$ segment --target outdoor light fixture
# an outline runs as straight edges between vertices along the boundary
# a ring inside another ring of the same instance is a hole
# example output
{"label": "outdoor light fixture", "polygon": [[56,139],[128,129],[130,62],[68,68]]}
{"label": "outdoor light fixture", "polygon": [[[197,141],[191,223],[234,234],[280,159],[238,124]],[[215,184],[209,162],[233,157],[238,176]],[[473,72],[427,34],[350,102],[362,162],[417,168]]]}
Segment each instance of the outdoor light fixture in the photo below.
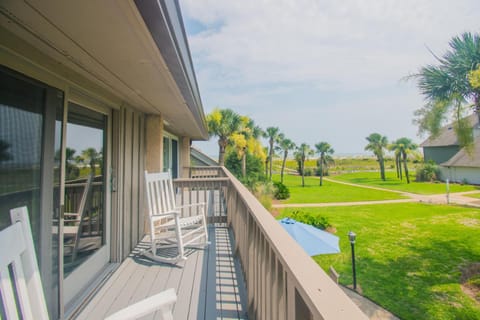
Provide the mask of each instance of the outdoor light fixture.
{"label": "outdoor light fixture", "polygon": [[353,231],[349,231],[348,236],[351,244],[354,244],[355,243],[356,235]]}
{"label": "outdoor light fixture", "polygon": [[355,245],[356,235],[353,231],[349,231],[348,235],[350,243],[351,243],[352,261],[353,282],[353,289],[356,290],[356,277],[355,258]]}

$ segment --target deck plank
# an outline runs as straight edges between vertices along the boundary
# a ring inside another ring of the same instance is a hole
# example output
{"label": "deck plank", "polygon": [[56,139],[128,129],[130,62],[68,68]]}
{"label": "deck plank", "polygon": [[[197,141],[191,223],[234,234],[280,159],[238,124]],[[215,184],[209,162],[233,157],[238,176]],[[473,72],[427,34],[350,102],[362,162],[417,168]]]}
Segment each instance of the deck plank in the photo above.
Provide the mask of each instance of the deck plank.
{"label": "deck plank", "polygon": [[107,313],[114,300],[117,298],[116,295],[112,295],[111,292],[116,292],[122,287],[125,279],[132,275],[136,267],[136,266],[131,260],[127,259],[120,266],[111,276],[108,280],[96,294],[92,301],[90,301],[86,307],[82,310],[77,319],[82,320],[104,317]]}
{"label": "deck plank", "polygon": [[[140,255],[132,254],[122,264],[110,277],[77,318],[81,320],[88,319],[101,319],[105,316],[144,298],[170,288],[175,288],[178,297],[174,309],[174,319],[247,319],[245,310],[246,302],[244,283],[238,261],[233,257],[232,248],[232,237],[228,228],[224,225],[209,226],[209,237],[210,245],[204,249],[189,249],[187,260],[175,265],[154,262]],[[157,319],[157,315],[153,314],[140,318],[147,320]]]}

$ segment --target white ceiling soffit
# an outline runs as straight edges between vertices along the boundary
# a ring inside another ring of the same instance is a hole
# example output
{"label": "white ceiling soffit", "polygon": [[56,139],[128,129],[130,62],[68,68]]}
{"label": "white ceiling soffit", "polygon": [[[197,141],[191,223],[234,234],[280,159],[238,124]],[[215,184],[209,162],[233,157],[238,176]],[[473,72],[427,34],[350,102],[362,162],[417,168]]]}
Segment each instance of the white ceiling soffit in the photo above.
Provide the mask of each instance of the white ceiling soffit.
{"label": "white ceiling soffit", "polygon": [[36,0],[2,0],[0,7],[2,26],[60,63],[124,100],[129,104],[147,113],[161,114],[168,123],[171,132],[181,136],[189,136],[195,139],[204,139],[208,137],[206,129],[205,119],[181,18],[179,14],[177,1],[122,1],[114,0],[88,1]]}

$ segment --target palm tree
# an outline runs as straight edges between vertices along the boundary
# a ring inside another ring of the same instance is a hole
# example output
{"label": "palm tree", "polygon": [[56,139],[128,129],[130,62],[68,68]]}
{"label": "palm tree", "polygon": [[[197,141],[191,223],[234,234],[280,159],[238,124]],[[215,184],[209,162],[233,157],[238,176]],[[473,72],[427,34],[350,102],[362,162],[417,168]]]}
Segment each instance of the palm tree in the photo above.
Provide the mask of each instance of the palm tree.
{"label": "palm tree", "polygon": [[[101,157],[101,153],[96,151],[96,149],[91,147],[86,149],[82,151],[81,155],[79,158],[82,162],[87,164],[89,165],[91,169],[91,173],[90,174],[95,177],[96,171],[96,164],[101,162],[100,161]],[[75,150],[72,151],[75,152]]]}
{"label": "palm tree", "polygon": [[239,131],[241,126],[241,119],[239,115],[230,109],[215,109],[206,117],[208,129],[210,136],[218,136],[219,154],[219,165],[224,167],[225,159],[225,151],[228,144],[230,138],[232,134]]}
{"label": "palm tree", "polygon": [[[79,173],[79,169],[74,163],[76,150],[71,148],[67,147],[65,153],[65,171],[66,179],[69,180],[73,180],[77,178],[78,178]],[[61,155],[61,150],[57,150],[57,151],[55,155],[56,160],[60,161]],[[77,158],[81,161],[80,157]]]}
{"label": "palm tree", "polygon": [[305,169],[305,162],[308,157],[314,154],[309,145],[305,143],[302,143],[297,149],[295,156],[299,164],[299,167],[302,178],[302,187],[306,186],[305,185],[304,181]]}
{"label": "palm tree", "polygon": [[246,177],[247,168],[246,167],[246,160],[249,144],[252,145],[259,137],[263,135],[263,132],[259,126],[255,125],[254,121],[250,118],[245,116],[246,117],[241,117],[241,128],[239,133],[244,137],[244,143],[242,142],[240,153],[241,157],[242,177]]}
{"label": "palm tree", "polygon": [[334,153],[334,149],[331,147],[329,143],[325,142],[321,142],[316,144],[315,143],[316,152],[321,155],[320,156],[319,162],[320,174],[320,186],[324,185],[323,184],[323,177],[324,173],[323,166],[327,166],[328,164],[328,158]]}
{"label": "palm tree", "polygon": [[384,150],[388,145],[388,140],[386,136],[383,136],[378,133],[372,133],[365,139],[369,142],[365,147],[365,151],[372,151],[376,157],[380,167],[380,175],[382,180],[385,181],[385,177],[384,154]]}
{"label": "palm tree", "polygon": [[9,151],[8,150],[11,146],[7,141],[1,140],[0,141],[0,162],[3,161],[11,160],[13,157]]}
{"label": "palm tree", "polygon": [[400,178],[398,179],[402,180],[402,176],[401,157],[401,153],[396,143],[394,142],[388,146],[388,148],[389,150],[394,152],[395,159],[395,163],[397,178]]}
{"label": "palm tree", "polygon": [[406,177],[407,183],[410,183],[407,161],[408,154],[417,149],[419,147],[414,143],[413,143],[411,139],[404,137],[401,138],[396,140],[393,145],[395,149],[393,150],[398,150],[399,154],[402,156],[402,160],[404,167],[404,172]]}
{"label": "palm tree", "polygon": [[283,157],[281,171],[281,183],[283,183],[284,171],[286,164],[286,158],[287,160],[289,150],[294,150],[295,148],[295,143],[289,139],[284,137],[284,135],[282,135],[279,143],[279,147],[283,152]]}
{"label": "palm tree", "polygon": [[272,169],[274,150],[275,144],[279,143],[280,137],[280,131],[278,127],[268,127],[265,132],[264,135],[265,138],[268,138],[269,144],[269,178],[271,181],[272,177]]}
{"label": "palm tree", "polygon": [[467,105],[474,108],[480,119],[480,86],[476,85],[477,73],[480,66],[480,35],[467,32],[459,36],[453,37],[449,43],[450,49],[441,57],[434,56],[439,64],[422,67],[418,73],[410,76],[417,79],[417,83],[421,92],[426,98],[428,103],[416,112],[416,122],[419,126],[421,132],[427,131],[434,135],[438,134],[440,128],[447,115],[453,111],[456,125],[454,126],[460,145],[470,147],[473,143],[472,131],[469,122],[465,120],[463,111]]}

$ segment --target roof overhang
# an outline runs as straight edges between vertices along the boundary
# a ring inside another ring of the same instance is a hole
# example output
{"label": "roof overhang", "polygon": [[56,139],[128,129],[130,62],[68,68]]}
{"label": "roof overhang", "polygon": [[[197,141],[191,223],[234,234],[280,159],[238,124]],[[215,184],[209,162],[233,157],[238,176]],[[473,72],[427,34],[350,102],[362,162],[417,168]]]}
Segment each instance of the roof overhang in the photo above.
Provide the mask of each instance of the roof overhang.
{"label": "roof overhang", "polygon": [[[201,140],[208,139],[206,123],[177,0],[161,1],[138,0],[134,2],[110,0],[93,1],[31,0],[25,1],[11,0],[0,3],[0,26],[59,63],[59,67],[70,69],[70,80],[74,82],[77,77],[87,80],[118,98],[120,101],[148,114],[161,114],[167,124],[167,130],[175,134]],[[28,51],[20,54],[28,56]]]}

